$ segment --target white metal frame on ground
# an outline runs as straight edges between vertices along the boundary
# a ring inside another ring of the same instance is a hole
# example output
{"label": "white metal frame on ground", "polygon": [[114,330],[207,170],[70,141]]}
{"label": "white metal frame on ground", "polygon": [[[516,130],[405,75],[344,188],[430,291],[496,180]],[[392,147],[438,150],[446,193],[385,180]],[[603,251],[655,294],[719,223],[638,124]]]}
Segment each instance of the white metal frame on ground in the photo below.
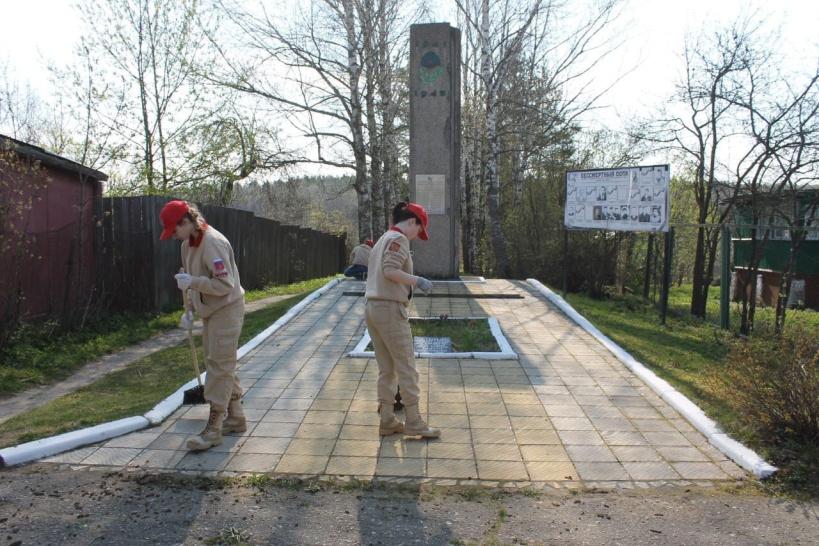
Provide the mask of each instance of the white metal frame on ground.
{"label": "white metal frame on ground", "polygon": [[[198,384],[195,377],[142,416],[134,416],[18,445],[0,450],[0,467],[14,466],[51,456],[87,445],[100,442],[148,427],[158,425],[179,408],[182,404],[184,392]],[[241,359],[259,346],[269,337],[280,329],[314,301],[341,282],[341,278],[334,278],[292,307],[288,312],[237,350],[237,360]],[[207,372],[203,372],[200,379],[204,382]]]}
{"label": "white metal frame on ground", "polygon": [[535,279],[527,279],[527,282],[570,318],[596,339],[619,360],[662,398],[666,402],[684,417],[718,449],[728,457],[759,478],[769,477],[778,470],[760,457],[757,453],[730,437],[695,404],[667,382],[660,378],[621,347],[605,335],[561,297]]}
{"label": "white metal frame on ground", "polygon": [[[468,317],[464,318],[449,317],[453,320],[487,320],[491,331],[500,349],[500,352],[471,352],[449,353],[437,353],[415,352],[415,358],[443,359],[464,359],[487,360],[516,360],[518,356],[511,346],[503,333],[498,320],[494,317]],[[363,337],[356,346],[347,356],[354,358],[375,358],[374,352],[365,350],[372,340],[368,330],[365,330]],[[410,317],[410,320],[438,320],[438,317]]]}

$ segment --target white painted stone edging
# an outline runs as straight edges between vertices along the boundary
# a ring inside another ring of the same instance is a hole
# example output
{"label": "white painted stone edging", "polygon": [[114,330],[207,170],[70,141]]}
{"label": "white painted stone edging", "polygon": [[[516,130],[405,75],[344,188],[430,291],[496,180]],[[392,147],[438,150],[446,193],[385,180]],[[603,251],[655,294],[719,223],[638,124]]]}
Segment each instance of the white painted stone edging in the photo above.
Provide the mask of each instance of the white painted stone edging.
{"label": "white painted stone edging", "polygon": [[660,378],[621,347],[605,335],[561,297],[535,279],[527,279],[527,282],[605,347],[664,400],[684,417],[718,449],[742,467],[751,472],[758,478],[767,478],[779,469],[768,463],[753,451],[730,437],[694,403],[678,391],[666,381]]}
{"label": "white painted stone edging", "polygon": [[[12,466],[48,457],[86,445],[96,443],[152,426],[158,425],[181,406],[185,390],[198,385],[195,378],[182,386],[143,416],[134,416],[18,445],[0,450],[0,467]],[[245,356],[296,316],[307,306],[340,282],[340,278],[334,278],[319,289],[312,293],[292,308],[269,327],[242,346],[237,352],[237,361]],[[203,372],[201,378],[203,382],[207,373]]]}
{"label": "white painted stone edging", "polygon": [[144,416],[133,416],[87,428],[29,442],[0,450],[0,467],[6,467],[24,463],[81,447],[89,444],[107,440],[111,438],[139,430],[148,426],[149,422]]}
{"label": "white painted stone edging", "polygon": [[[511,346],[501,330],[498,320],[494,317],[472,317],[463,319],[455,318],[459,320],[488,320],[490,329],[500,349],[500,352],[477,352],[441,353],[415,352],[415,358],[446,359],[504,360],[516,360],[518,356]],[[356,346],[347,356],[353,358],[375,358],[374,352],[365,350],[372,340],[368,330],[365,330],[363,337]],[[437,317],[411,317],[411,320],[438,320]]]}

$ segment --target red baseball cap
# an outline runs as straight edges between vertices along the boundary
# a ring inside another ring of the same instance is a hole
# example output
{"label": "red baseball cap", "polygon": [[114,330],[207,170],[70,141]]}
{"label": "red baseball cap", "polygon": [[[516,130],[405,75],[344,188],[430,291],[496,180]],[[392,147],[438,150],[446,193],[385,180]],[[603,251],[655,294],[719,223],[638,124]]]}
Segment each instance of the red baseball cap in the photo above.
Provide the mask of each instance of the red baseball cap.
{"label": "red baseball cap", "polygon": [[374,242],[372,239],[368,239],[363,243],[366,245],[370,247],[372,247],[374,246]]}
{"label": "red baseball cap", "polygon": [[425,241],[429,239],[428,228],[429,221],[427,212],[425,210],[421,205],[412,202],[407,204],[406,210],[412,213],[421,222],[422,228],[419,234],[419,238]]}
{"label": "red baseball cap", "polygon": [[176,227],[180,220],[188,213],[189,209],[187,202],[179,200],[172,200],[165,204],[160,213],[160,218],[164,228],[163,232],[160,236],[160,240],[166,240],[173,236]]}

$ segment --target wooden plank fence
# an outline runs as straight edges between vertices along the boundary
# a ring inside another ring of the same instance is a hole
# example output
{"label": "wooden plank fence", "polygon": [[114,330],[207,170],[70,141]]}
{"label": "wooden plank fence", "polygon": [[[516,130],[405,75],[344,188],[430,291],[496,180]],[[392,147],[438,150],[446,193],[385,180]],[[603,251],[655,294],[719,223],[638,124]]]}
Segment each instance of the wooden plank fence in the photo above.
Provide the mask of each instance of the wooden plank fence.
{"label": "wooden plank fence", "polygon": [[[178,308],[182,303],[173,276],[181,267],[180,242],[158,240],[162,229],[159,218],[160,211],[169,198],[155,196],[102,198],[101,221],[97,228],[97,280],[99,293],[111,311],[150,311],[159,312]],[[297,226],[285,225],[273,220],[257,217],[252,212],[207,205],[200,209],[209,224],[224,234],[232,244],[244,289],[256,289],[271,284],[285,284],[338,273],[346,266],[346,236],[333,235]]]}

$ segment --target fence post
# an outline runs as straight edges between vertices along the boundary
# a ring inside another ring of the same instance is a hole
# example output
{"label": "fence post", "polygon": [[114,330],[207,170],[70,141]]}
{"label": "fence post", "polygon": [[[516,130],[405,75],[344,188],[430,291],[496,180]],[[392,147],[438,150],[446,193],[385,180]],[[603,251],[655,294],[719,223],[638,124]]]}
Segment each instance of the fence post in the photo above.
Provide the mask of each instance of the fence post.
{"label": "fence post", "polygon": [[643,288],[643,299],[648,300],[649,296],[651,276],[652,255],[654,244],[654,234],[650,233],[648,236],[647,253],[646,258],[644,279]]}
{"label": "fence post", "polygon": [[730,263],[731,239],[730,228],[725,224],[722,228],[721,268],[720,291],[720,322],[721,328],[726,329],[730,327]]}
{"label": "fence post", "polygon": [[563,232],[563,276],[562,297],[566,298],[568,286],[569,267],[568,262],[569,231],[564,225]]}
{"label": "fence post", "polygon": [[663,281],[661,297],[661,323],[665,326],[668,306],[668,301],[670,286],[671,270],[673,254],[674,227],[669,227],[669,231],[665,234],[664,255],[664,260]]}

